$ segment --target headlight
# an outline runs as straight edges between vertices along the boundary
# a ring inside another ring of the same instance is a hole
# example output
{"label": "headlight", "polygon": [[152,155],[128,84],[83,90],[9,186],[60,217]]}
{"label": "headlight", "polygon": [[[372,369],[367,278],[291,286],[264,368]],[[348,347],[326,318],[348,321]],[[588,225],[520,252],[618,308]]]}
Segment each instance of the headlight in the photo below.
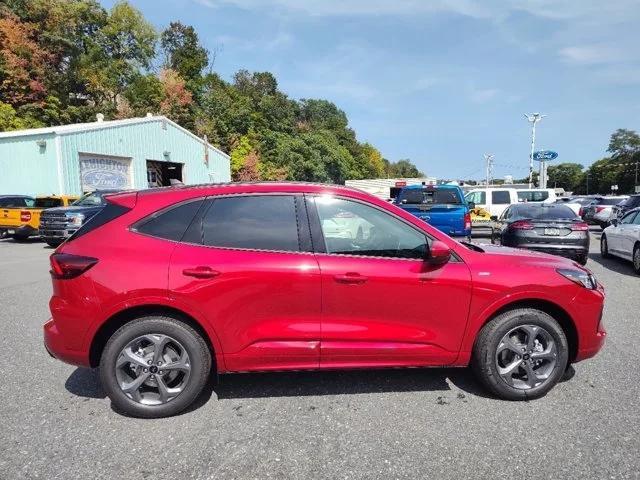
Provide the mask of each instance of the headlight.
{"label": "headlight", "polygon": [[84,214],[80,213],[67,213],[66,216],[71,226],[75,226],[79,227],[82,226],[85,216]]}
{"label": "headlight", "polygon": [[566,278],[588,289],[597,289],[597,282],[595,276],[591,273],[580,270],[568,269],[557,269],[557,272],[562,275]]}

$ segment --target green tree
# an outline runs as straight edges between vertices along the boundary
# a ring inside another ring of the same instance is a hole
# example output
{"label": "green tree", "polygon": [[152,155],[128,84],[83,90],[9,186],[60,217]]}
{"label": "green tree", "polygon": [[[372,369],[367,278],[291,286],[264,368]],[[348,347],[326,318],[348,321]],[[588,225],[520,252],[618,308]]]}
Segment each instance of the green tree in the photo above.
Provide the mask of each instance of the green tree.
{"label": "green tree", "polygon": [[198,80],[209,62],[209,55],[207,50],[200,44],[198,36],[195,30],[192,26],[187,26],[179,22],[171,22],[168,28],[163,31],[161,35],[160,44],[165,56],[165,67],[176,71],[181,77],[187,81]]}
{"label": "green tree", "polygon": [[409,160],[407,159],[402,159],[396,162],[390,162],[385,159],[387,178],[417,178],[426,176]]}
{"label": "green tree", "polygon": [[570,163],[566,162],[555,165],[550,165],[547,170],[548,174],[548,185],[554,187],[562,188],[567,191],[575,191],[582,185],[584,178],[583,165],[576,163]]}

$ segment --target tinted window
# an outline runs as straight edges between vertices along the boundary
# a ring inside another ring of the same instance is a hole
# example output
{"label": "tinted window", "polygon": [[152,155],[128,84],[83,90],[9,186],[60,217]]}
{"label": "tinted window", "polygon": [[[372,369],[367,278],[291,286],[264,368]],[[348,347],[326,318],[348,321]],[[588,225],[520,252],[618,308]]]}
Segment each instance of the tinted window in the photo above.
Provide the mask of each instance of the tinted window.
{"label": "tinted window", "polygon": [[399,202],[402,204],[461,204],[462,200],[455,189],[427,189],[411,188],[402,191],[399,196]]}
{"label": "tinted window", "polygon": [[144,221],[134,229],[141,233],[170,240],[179,241],[190,224],[204,201],[203,199],[199,199],[160,211]]}
{"label": "tinted window", "polygon": [[492,191],[491,194],[492,200],[492,204],[496,205],[499,204],[511,204],[510,192],[508,191]]}
{"label": "tinted window", "polygon": [[517,193],[519,201],[534,202],[541,202],[547,200],[549,196],[549,191],[543,191],[529,190],[527,191],[518,191]]}
{"label": "tinted window", "polygon": [[0,199],[0,207],[12,208],[31,207],[34,205],[34,201],[32,198],[16,197],[9,197]]}
{"label": "tinted window", "polygon": [[203,240],[205,245],[221,247],[284,251],[300,251],[298,234],[295,201],[294,196],[246,196],[242,197],[230,197],[214,199],[203,220]]}
{"label": "tinted window", "polygon": [[427,241],[426,236],[394,217],[384,212],[369,206],[356,202],[328,197],[317,197],[316,203],[322,231],[325,241],[327,253],[338,254],[360,255],[405,258],[423,258],[427,248]]}
{"label": "tinted window", "polygon": [[620,203],[625,200],[624,198],[616,197],[612,198],[604,198],[598,203],[601,205],[616,205]]}
{"label": "tinted window", "polygon": [[58,198],[37,198],[35,201],[35,207],[40,208],[50,208],[62,206],[62,200]]}
{"label": "tinted window", "polygon": [[527,205],[518,205],[513,212],[515,213],[514,217],[521,218],[526,218],[535,220],[574,219],[578,218],[574,211],[567,206],[554,204],[553,206]]}

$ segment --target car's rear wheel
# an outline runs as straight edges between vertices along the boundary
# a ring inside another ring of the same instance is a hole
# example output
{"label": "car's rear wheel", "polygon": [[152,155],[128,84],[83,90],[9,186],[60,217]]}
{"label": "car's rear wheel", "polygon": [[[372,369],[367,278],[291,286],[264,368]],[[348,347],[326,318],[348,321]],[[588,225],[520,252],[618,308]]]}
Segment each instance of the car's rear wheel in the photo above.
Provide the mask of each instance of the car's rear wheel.
{"label": "car's rear wheel", "polygon": [[636,274],[640,274],[640,244],[636,244],[633,251],[633,267]]}
{"label": "car's rear wheel", "polygon": [[600,241],[600,248],[601,256],[604,258],[610,258],[610,255],[608,249],[608,243],[606,235],[602,234]]}
{"label": "car's rear wheel", "polygon": [[509,400],[522,400],[539,398],[549,392],[561,378],[568,363],[569,348],[565,334],[557,321],[543,311],[525,308],[508,311],[498,316],[485,325],[476,339],[472,360],[472,367],[482,384],[498,397]]}
{"label": "car's rear wheel", "polygon": [[128,415],[144,418],[158,418],[176,414],[188,407],[201,393],[208,379],[211,367],[211,355],[205,341],[193,328],[174,318],[161,316],[147,316],[129,322],[114,333],[105,346],[100,360],[100,376],[103,387],[117,410]]}
{"label": "car's rear wheel", "polygon": [[587,264],[588,259],[587,255],[580,255],[576,257],[576,261],[581,265],[583,265],[583,266]]}
{"label": "car's rear wheel", "polygon": [[58,240],[45,240],[46,243],[51,247],[55,248],[61,245],[62,241]]}
{"label": "car's rear wheel", "polygon": [[28,235],[18,234],[14,234],[13,237],[14,241],[19,242],[17,243],[22,243],[26,242],[29,238],[29,236]]}

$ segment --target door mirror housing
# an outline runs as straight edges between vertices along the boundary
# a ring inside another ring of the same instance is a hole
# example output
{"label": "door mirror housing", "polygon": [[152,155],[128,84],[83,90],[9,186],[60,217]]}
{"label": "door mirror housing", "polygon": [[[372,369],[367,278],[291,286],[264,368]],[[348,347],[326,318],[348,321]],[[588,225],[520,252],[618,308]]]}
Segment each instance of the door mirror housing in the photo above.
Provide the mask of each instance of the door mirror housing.
{"label": "door mirror housing", "polygon": [[427,253],[426,260],[428,264],[432,265],[437,266],[446,264],[450,260],[451,256],[451,251],[449,247],[443,242],[438,240],[434,240],[431,245]]}
{"label": "door mirror housing", "polygon": [[490,220],[495,221],[499,220],[498,219],[498,216],[496,215],[492,215],[491,217],[490,215]]}
{"label": "door mirror housing", "polygon": [[617,226],[619,223],[619,222],[618,218],[612,218],[610,222],[613,226]]}
{"label": "door mirror housing", "polygon": [[472,210],[476,208],[476,206],[475,202],[469,201],[468,203],[468,207],[471,211]]}

